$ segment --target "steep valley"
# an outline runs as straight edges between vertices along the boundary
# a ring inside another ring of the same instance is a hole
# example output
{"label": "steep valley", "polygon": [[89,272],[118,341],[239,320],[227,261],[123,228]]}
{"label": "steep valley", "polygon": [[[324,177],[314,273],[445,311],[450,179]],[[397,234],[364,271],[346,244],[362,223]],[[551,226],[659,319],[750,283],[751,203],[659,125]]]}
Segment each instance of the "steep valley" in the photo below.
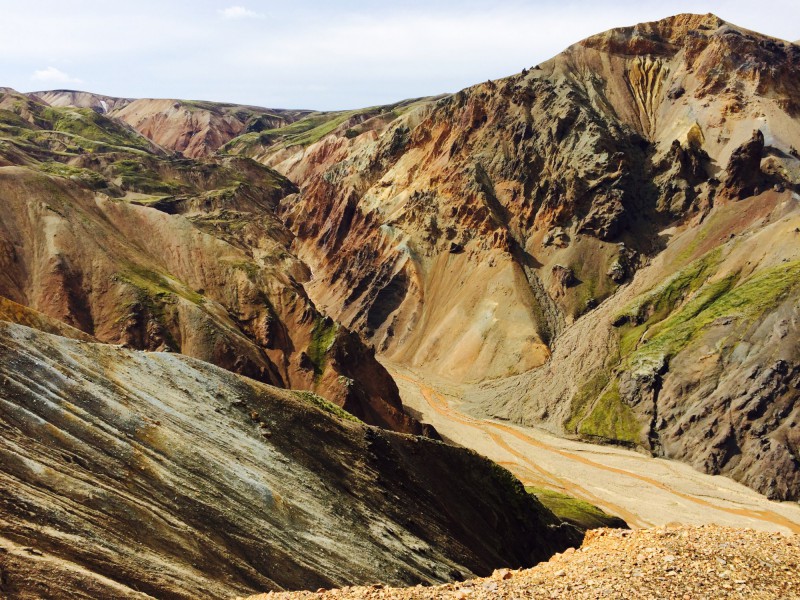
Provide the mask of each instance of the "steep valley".
{"label": "steep valley", "polygon": [[680,524],[698,526],[710,523],[728,527],[747,528],[790,535],[800,533],[800,506],[795,502],[770,501],[762,495],[726,477],[707,475],[679,461],[653,457],[625,448],[594,444],[558,436],[537,427],[518,425],[505,420],[486,418],[472,407],[484,393],[480,386],[460,384],[440,378],[423,377],[398,365],[387,365],[398,383],[404,404],[437,429],[443,437],[470,447],[508,469],[531,491],[550,490],[587,502],[623,519],[632,528],[654,528]]}
{"label": "steep valley", "polygon": [[[338,112],[278,109],[194,100],[119,98],[69,89],[23,93],[0,87],[0,598],[229,598],[267,591],[324,589],[378,583],[399,586],[448,584],[424,597],[466,598],[471,592],[452,581],[545,563],[538,572],[552,573],[593,526],[649,527],[714,524],[792,535],[800,526],[800,46],[752,32],[711,15],[683,15],[594,35],[517,74],[444,95]],[[684,537],[717,543],[724,532],[686,529]],[[769,547],[781,538],[749,534],[738,536]],[[600,533],[624,547],[628,534]],[[378,587],[343,592],[380,597]]]}

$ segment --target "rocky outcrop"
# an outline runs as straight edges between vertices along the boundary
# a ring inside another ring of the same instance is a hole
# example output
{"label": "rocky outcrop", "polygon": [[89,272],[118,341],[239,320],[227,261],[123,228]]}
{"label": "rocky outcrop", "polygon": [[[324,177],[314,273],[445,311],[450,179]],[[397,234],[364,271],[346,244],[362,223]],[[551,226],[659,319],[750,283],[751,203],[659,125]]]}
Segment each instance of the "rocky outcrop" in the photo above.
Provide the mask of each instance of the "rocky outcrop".
{"label": "rocky outcrop", "polygon": [[[673,360],[663,382],[657,407],[658,415],[655,431],[665,454],[686,461],[705,472],[728,475],[776,500],[800,499],[800,435],[797,430],[800,419],[800,359],[795,342],[800,320],[795,295],[761,323],[754,325],[752,333],[743,335],[738,349],[728,348],[717,357],[702,356],[708,367],[689,369],[689,361],[697,361],[701,352],[689,350]],[[709,336],[716,340],[726,329],[731,333],[733,323],[721,322]]]}
{"label": "rocky outcrop", "polygon": [[764,189],[766,182],[765,177],[761,170],[761,163],[764,152],[764,134],[758,130],[753,133],[752,138],[736,149],[731,155],[726,169],[727,175],[724,183],[726,195],[732,198],[739,199],[749,197],[757,194]]}
{"label": "rocky outcrop", "polygon": [[0,321],[0,571],[0,593],[18,599],[131,598],[229,598],[270,589],[311,589],[381,581],[397,584],[435,583],[488,573],[499,566],[529,566],[581,541],[574,529],[562,525],[506,471],[474,453],[424,438],[395,434],[336,416],[337,408],[320,400],[255,382],[197,360],[174,354],[136,352],[108,345],[75,341]]}

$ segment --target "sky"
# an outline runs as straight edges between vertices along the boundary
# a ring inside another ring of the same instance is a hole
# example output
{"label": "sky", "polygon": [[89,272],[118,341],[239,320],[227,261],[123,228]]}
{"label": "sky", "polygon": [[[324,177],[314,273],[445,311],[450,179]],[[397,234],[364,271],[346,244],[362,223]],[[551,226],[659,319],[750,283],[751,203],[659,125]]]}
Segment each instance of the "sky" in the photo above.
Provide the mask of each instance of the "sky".
{"label": "sky", "polygon": [[479,82],[506,76],[546,60],[576,41],[610,28],[654,20],[680,12],[713,13],[735,24],[783,39],[800,40],[800,0],[457,0],[417,0],[370,2],[355,0],[133,0],[126,2],[87,0],[0,0],[0,84],[22,91],[76,89],[123,97],[160,97],[234,102],[275,108],[344,109],[384,104],[408,98],[452,92]]}

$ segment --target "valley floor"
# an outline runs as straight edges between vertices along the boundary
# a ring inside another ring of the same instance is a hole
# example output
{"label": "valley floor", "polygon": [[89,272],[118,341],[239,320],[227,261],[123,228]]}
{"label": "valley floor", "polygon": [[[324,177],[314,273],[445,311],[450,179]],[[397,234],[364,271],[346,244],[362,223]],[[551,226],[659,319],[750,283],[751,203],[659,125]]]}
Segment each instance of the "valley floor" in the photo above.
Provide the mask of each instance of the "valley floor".
{"label": "valley floor", "polygon": [[785,533],[800,533],[800,504],[791,502],[774,502],[729,478],[703,474],[680,462],[655,458],[622,448],[590,444],[557,437],[542,430],[518,426],[506,422],[484,419],[466,413],[472,388],[441,381],[423,380],[416,374],[396,365],[386,363],[398,384],[404,404],[418,413],[423,420],[435,426],[444,438],[475,450],[508,468],[526,485],[555,489],[597,505],[610,513],[621,517],[633,528],[646,528],[671,524],[694,525],[713,524]]}

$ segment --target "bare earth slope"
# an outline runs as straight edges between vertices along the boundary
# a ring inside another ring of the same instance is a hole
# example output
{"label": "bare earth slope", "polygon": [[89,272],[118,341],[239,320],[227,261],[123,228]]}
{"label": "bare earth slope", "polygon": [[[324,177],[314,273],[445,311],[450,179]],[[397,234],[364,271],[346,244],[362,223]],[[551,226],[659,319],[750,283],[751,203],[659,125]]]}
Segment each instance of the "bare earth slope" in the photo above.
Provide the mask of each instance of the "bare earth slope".
{"label": "bare earth slope", "polygon": [[476,411],[546,425],[551,431],[640,447],[656,455],[679,458],[711,473],[725,473],[775,498],[800,498],[798,419],[797,243],[795,218],[800,188],[800,48],[744,29],[710,15],[679,15],[661,21],[612,30],[584,40],[549,61],[508,78],[475,86],[453,95],[339,127],[317,141],[292,145],[230,142],[227,149],[258,157],[288,175],[301,189],[280,202],[281,215],[297,237],[293,247],[314,273],[305,286],[314,301],[371,341],[387,358],[417,370],[451,378],[490,382]]}
{"label": "bare earth slope", "polygon": [[559,598],[586,599],[678,598],[788,600],[800,597],[798,571],[800,563],[800,541],[797,536],[787,538],[780,535],[716,527],[674,528],[635,531],[597,530],[590,533],[580,549],[555,556],[548,562],[526,571],[497,570],[491,577],[437,587],[401,589],[367,588],[349,588],[317,594],[307,593],[269,594],[254,596],[248,600],[336,599],[349,600],[405,599],[431,600],[436,599],[530,598],[541,599]]}
{"label": "bare earth slope", "polygon": [[85,108],[53,108],[9,91],[0,97],[0,296],[47,314],[104,341],[141,349],[179,351],[271,384],[317,391],[366,421],[402,431],[421,433],[422,427],[403,412],[393,381],[357,337],[317,310],[296,279],[305,279],[308,268],[289,251],[292,236],[275,215],[278,199],[296,188],[279,174],[248,159],[232,158],[194,160],[169,157],[123,123]]}
{"label": "bare earth slope", "polygon": [[543,560],[576,540],[575,531],[565,528],[505,471],[475,453],[418,437],[400,435],[337,417],[334,405],[310,401],[309,397],[255,382],[202,362],[175,354],[145,353],[45,334],[26,327],[0,322],[0,596],[11,598],[225,598],[266,589],[308,589],[377,581],[405,584],[444,582],[460,574],[487,574],[500,565],[525,566]]}

